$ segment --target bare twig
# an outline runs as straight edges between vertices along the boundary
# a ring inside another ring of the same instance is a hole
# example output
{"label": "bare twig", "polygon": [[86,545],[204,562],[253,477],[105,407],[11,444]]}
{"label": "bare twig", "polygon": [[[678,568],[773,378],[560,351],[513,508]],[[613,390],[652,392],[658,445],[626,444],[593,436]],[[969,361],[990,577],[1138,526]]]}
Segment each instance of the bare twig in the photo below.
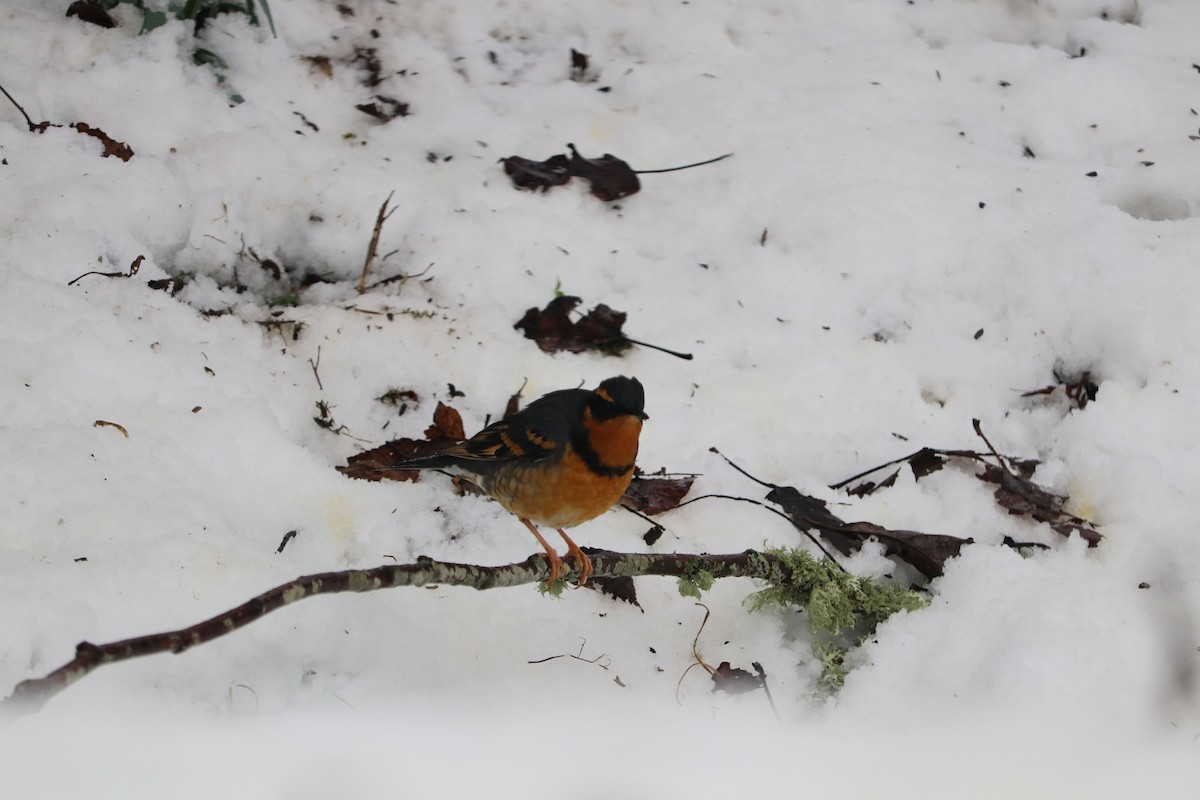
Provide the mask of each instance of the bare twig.
{"label": "bare twig", "polygon": [[648,170],[635,170],[636,174],[651,174],[672,172],[715,163],[730,157],[734,154],[728,153],[723,155],[703,161],[685,165],[667,168]]}
{"label": "bare twig", "polygon": [[317,347],[315,362],[311,357],[308,361],[314,374],[319,390],[323,392],[323,386],[319,374],[319,367],[321,351],[320,344]]}
{"label": "bare twig", "polygon": [[38,126],[34,124],[29,116],[23,108],[1,84],[0,86],[0,90],[18,110],[24,118],[26,122],[30,132],[37,132]]}
{"label": "bare twig", "polygon": [[85,277],[92,275],[98,275],[111,278],[129,278],[135,276],[139,270],[141,265],[144,260],[144,255],[138,255],[131,264],[128,272],[110,272],[90,271],[82,274],[70,281],[67,285],[69,286],[73,285]]}
{"label": "bare twig", "polygon": [[123,426],[117,423],[98,419],[93,422],[93,427],[111,427],[116,429],[122,433],[125,438],[129,438],[128,430]]}
{"label": "bare twig", "polygon": [[366,283],[370,273],[371,266],[375,258],[383,225],[395,208],[389,210],[388,206],[394,193],[394,189],[387,197],[381,206],[376,220],[361,276],[357,288],[358,294],[366,292]]}
{"label": "bare twig", "polygon": [[633,339],[628,337],[623,337],[624,340],[632,344],[656,350],[668,354],[672,355],[683,360],[691,360],[694,358],[693,354],[676,351],[660,346]]}
{"label": "bare twig", "polygon": [[[550,570],[545,556],[540,553],[518,563],[495,567],[450,563],[420,557],[416,563],[391,565],[316,574],[298,578],[269,590],[232,609],[185,628],[98,645],[84,641],[77,645],[74,659],[44,676],[23,681],[0,704],[0,713],[18,714],[35,712],[57,694],[103,665],[158,653],[180,653],[238,630],[282,607],[312,596],[348,592],[366,592],[402,586],[422,586],[433,584],[466,586],[481,590],[545,582]],[[749,550],[742,553],[719,555],[660,554],[634,554],[595,550],[589,553],[595,577],[669,576],[680,577],[699,569],[714,577],[750,577],[785,583],[791,577],[791,568],[777,555]],[[564,580],[578,577],[578,567],[571,558],[565,559],[573,566]]]}

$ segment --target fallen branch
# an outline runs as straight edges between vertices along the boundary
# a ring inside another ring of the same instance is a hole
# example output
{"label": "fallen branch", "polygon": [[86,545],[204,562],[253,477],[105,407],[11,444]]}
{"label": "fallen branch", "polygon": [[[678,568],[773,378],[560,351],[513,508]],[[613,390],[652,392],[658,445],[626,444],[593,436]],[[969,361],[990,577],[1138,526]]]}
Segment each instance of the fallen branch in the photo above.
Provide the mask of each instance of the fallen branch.
{"label": "fallen branch", "polygon": [[[100,645],[84,641],[77,645],[74,659],[43,677],[24,680],[0,704],[0,712],[10,714],[33,713],[60,692],[103,665],[158,653],[180,653],[239,629],[284,606],[312,596],[348,592],[366,592],[395,587],[436,584],[466,586],[481,590],[517,586],[545,581],[549,574],[547,559],[539,554],[518,563],[495,567],[450,563],[420,557],[416,563],[322,573],[297,578],[260,594],[241,605],[191,626],[173,631],[145,635]],[[590,550],[594,577],[673,576],[688,580],[730,577],[753,577],[784,585],[792,579],[795,562],[775,553],[749,550],[742,553],[722,555],[636,554]],[[563,580],[578,577],[575,566]]]}

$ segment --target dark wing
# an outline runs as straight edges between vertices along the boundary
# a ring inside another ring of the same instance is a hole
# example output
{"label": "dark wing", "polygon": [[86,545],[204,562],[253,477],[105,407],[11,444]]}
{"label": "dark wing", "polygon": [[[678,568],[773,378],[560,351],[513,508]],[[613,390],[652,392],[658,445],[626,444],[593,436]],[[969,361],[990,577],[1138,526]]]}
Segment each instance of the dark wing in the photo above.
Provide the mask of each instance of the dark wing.
{"label": "dark wing", "polygon": [[458,467],[468,472],[484,475],[500,464],[515,461],[540,461],[558,455],[570,440],[573,426],[581,419],[584,407],[592,392],[581,389],[569,389],[550,393],[534,401],[518,413],[490,425],[466,441],[436,454],[409,460],[393,466],[400,468],[441,468]]}

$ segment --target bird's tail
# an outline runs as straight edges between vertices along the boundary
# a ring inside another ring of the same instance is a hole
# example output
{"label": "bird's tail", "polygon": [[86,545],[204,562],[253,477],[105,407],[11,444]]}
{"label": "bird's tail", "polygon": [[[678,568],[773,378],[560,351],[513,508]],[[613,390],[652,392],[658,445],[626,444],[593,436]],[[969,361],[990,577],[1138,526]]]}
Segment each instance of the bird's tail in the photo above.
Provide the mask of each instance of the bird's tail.
{"label": "bird's tail", "polygon": [[445,469],[455,465],[459,459],[451,455],[437,453],[433,454],[402,459],[389,464],[381,470],[413,470],[436,469]]}

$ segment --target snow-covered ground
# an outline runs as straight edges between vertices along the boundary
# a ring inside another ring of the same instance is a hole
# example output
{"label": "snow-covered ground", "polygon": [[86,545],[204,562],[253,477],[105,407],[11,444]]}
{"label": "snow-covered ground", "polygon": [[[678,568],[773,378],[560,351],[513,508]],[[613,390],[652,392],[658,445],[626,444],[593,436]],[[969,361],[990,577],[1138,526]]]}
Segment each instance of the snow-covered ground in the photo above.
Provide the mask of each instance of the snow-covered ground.
{"label": "snow-covered ground", "polygon": [[[6,0],[0,8],[0,82],[36,122],[86,123],[134,149],[130,160],[102,156],[102,141],[64,126],[31,133],[15,105],[0,101],[0,694],[71,659],[76,646],[187,626],[300,574],[431,557],[486,565],[520,561],[538,548],[519,523],[493,502],[456,495],[441,475],[413,484],[356,482],[335,471],[351,455],[398,436],[421,436],[439,399],[455,405],[474,432],[526,381],[525,398],[619,374],[638,375],[648,392],[640,466],[701,474],[693,494],[763,495],[708,448],[716,447],[758,477],[825,498],[841,518],[975,539],[932,585],[929,608],[892,618],[857,652],[844,690],[824,699],[802,617],[745,610],[751,580],[723,580],[706,595],[705,660],[766,668],[779,721],[761,693],[714,695],[702,670],[686,671],[703,612],[668,579],[639,579],[642,611],[587,591],[412,589],[306,600],[205,647],[101,668],[32,715],[0,727],[0,771],[28,796],[312,797],[380,788],[414,796],[528,795],[531,790],[645,797],[846,791],[904,796],[1182,796],[1197,779],[1200,687],[1199,319],[1200,277],[1200,5],[1190,0],[876,0],[495,3],[364,0],[272,2],[276,37],[237,14],[211,19],[199,37],[181,20],[138,36],[139,14],[123,5],[114,30],[63,17],[66,1]],[[826,486],[921,446],[979,448],[973,417],[1001,452],[1042,460],[1035,481],[1070,498],[1069,511],[1097,522],[1105,539],[1096,549],[1005,511],[963,465],[856,500]],[[708,499],[662,516],[667,533],[648,548],[642,519],[616,510],[575,531],[581,544],[627,551],[727,552],[805,542],[785,521],[747,504]],[[625,311],[631,337],[696,354],[690,362],[638,347],[621,357],[543,353],[512,325],[557,290]],[[515,191],[497,161],[507,155],[547,158],[570,143],[653,170],[735,152],[717,165],[642,178],[643,192],[609,205],[576,181],[542,195]],[[381,202],[395,191],[372,280],[429,271],[358,294],[355,289]],[[1088,369],[1099,390],[1087,408],[1022,393],[1055,383]],[[383,122],[355,108],[380,95],[408,105],[408,114]],[[871,548],[847,565],[876,578],[894,566]],[[403,415],[377,399],[395,387],[420,395]],[[1004,536],[1050,545],[1023,555],[1000,544]],[[122,272],[144,255],[136,276],[75,278],[88,271]],[[590,56],[586,71],[572,76],[571,49]],[[197,47],[217,54],[220,66],[193,64]],[[186,278],[176,296],[149,281]]]}

